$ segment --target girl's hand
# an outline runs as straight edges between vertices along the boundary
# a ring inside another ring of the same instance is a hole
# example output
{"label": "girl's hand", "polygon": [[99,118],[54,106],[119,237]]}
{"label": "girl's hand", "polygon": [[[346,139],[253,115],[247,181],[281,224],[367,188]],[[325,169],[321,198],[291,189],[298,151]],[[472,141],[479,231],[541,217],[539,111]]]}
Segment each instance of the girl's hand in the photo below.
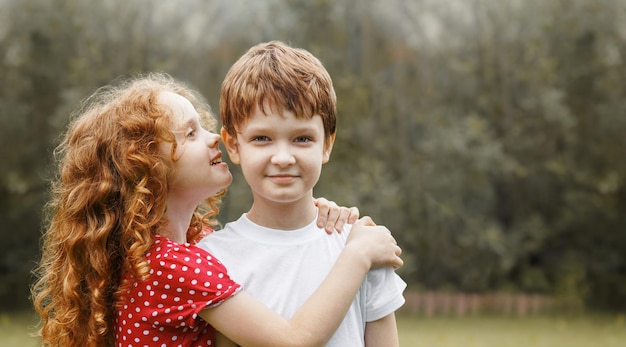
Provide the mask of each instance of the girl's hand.
{"label": "girl's hand", "polygon": [[363,257],[370,262],[370,268],[386,266],[393,266],[396,270],[404,265],[403,261],[400,257],[402,251],[389,230],[384,226],[377,226],[370,217],[366,216],[357,221],[352,227],[346,244],[346,248],[351,247],[363,253]]}
{"label": "girl's hand", "polygon": [[341,233],[345,224],[354,224],[359,217],[359,212],[358,208],[354,207],[347,208],[338,206],[335,202],[326,199],[322,197],[314,200],[315,205],[318,207],[319,212],[317,222],[318,227],[325,229],[328,234],[332,233],[335,230],[340,233]]}

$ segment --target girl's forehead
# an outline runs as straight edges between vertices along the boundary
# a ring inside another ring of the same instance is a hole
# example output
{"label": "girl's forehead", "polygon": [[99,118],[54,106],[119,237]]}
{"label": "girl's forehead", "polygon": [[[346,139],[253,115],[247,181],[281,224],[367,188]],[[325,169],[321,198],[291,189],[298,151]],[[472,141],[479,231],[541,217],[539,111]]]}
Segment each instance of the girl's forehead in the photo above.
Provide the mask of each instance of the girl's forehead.
{"label": "girl's forehead", "polygon": [[158,102],[168,107],[171,111],[171,120],[175,127],[184,126],[191,121],[198,119],[199,115],[190,101],[181,95],[169,91],[165,91],[158,94]]}

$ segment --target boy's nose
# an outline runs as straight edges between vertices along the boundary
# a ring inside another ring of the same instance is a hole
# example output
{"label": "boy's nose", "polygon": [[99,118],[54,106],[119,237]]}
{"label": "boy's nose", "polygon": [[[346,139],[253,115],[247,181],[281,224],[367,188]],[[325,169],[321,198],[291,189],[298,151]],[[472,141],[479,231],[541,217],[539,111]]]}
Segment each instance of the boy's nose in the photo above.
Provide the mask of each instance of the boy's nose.
{"label": "boy's nose", "polygon": [[278,147],[277,145],[276,151],[272,156],[271,160],[272,164],[282,166],[290,165],[295,163],[295,159],[294,155],[290,152],[287,146],[283,146],[279,145]]}

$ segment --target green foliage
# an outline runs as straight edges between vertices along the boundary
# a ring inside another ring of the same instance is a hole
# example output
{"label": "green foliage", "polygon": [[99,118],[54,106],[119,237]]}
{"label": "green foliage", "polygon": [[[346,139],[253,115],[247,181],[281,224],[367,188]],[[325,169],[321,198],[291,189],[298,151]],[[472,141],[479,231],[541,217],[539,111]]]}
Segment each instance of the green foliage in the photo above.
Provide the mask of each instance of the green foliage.
{"label": "green foliage", "polygon": [[[0,3],[0,151],[3,162],[0,172],[0,219],[4,238],[0,246],[0,305],[25,305],[29,272],[36,260],[42,207],[45,202],[52,150],[74,107],[94,89],[118,76],[143,71],[166,71],[200,89],[217,111],[220,83],[227,69],[249,46],[263,40],[279,39],[309,50],[320,58],[332,75],[338,97],[339,125],[334,150],[315,193],[343,204],[359,206],[361,212],[388,226],[402,245],[406,264],[400,273],[412,285],[423,288],[475,292],[504,290],[559,295],[575,307],[626,308],[626,160],[626,142],[622,134],[626,131],[625,0],[573,1],[512,0],[448,1],[314,1],[268,0],[251,3],[243,0],[228,2],[189,0],[175,2],[133,1],[8,0]],[[250,195],[238,168],[231,165],[235,180],[223,204],[221,221],[235,219],[250,206]]]}

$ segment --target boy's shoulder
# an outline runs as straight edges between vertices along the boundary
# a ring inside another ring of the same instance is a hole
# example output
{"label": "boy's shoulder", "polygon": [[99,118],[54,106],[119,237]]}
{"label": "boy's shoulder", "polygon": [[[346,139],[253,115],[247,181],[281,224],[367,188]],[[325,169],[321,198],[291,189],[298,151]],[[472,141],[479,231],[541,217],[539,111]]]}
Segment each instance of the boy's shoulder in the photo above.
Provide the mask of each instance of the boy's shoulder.
{"label": "boy's shoulder", "polygon": [[316,226],[315,221],[302,228],[293,230],[279,230],[266,227],[257,224],[253,222],[244,214],[237,220],[226,224],[223,229],[214,232],[206,236],[198,245],[202,248],[213,250],[220,249],[219,252],[224,252],[222,248],[226,245],[230,248],[236,248],[240,249],[248,246],[255,245],[267,247],[278,246],[291,246],[307,244],[311,245],[315,244],[315,247],[323,247],[324,244],[332,245],[333,248],[338,247],[342,248],[345,244],[352,225],[346,225],[341,233],[334,232],[329,235],[323,229]]}

